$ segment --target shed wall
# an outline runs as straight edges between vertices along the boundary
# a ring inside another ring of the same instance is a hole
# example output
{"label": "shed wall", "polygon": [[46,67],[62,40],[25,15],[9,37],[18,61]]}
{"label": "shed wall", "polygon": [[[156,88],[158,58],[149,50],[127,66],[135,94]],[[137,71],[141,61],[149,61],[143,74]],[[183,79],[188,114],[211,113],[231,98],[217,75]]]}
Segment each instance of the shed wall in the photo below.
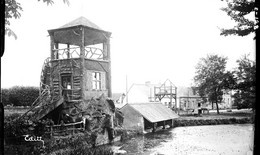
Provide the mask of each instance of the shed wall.
{"label": "shed wall", "polygon": [[120,110],[124,115],[124,119],[123,126],[124,128],[129,129],[138,130],[142,132],[143,130],[144,132],[144,120],[142,116],[142,115],[139,114],[136,110],[131,107],[127,105],[125,106],[121,109]]}

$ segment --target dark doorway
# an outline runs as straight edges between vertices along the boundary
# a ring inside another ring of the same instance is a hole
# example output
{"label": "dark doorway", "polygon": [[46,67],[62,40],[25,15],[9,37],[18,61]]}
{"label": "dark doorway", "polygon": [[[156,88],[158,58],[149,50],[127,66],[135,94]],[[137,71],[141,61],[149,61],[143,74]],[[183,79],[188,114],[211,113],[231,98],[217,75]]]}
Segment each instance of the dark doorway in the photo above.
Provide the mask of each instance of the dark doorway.
{"label": "dark doorway", "polygon": [[72,95],[72,75],[70,74],[62,74],[61,76],[62,92],[62,96],[66,99],[71,99]]}

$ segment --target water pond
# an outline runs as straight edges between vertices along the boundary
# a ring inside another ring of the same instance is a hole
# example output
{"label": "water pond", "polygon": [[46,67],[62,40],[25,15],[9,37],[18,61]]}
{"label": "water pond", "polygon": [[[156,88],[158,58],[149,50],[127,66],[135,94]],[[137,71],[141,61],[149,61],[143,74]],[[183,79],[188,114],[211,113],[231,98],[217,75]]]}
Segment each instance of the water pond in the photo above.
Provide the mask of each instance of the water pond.
{"label": "water pond", "polygon": [[199,154],[251,154],[253,150],[253,141],[254,133],[253,124],[241,124],[237,125],[221,125],[201,126],[179,127],[171,129],[162,130],[155,133],[148,133],[144,135],[137,136],[124,142],[120,142],[114,143],[112,147],[122,150],[125,154],[130,155],[140,155],[161,154],[165,155],[194,154],[194,155]]}

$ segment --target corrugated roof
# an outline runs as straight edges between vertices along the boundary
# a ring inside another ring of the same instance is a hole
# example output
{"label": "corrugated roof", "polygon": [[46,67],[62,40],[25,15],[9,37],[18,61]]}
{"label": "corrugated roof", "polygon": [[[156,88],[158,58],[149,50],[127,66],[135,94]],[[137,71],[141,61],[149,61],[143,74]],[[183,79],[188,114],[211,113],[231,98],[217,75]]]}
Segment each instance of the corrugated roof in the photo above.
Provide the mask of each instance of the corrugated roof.
{"label": "corrugated roof", "polygon": [[152,102],[150,103],[143,103],[127,104],[130,106],[140,113],[141,115],[149,121],[155,123],[153,122],[157,122],[172,119],[180,117],[173,111],[166,107],[162,104],[160,103],[156,103]]}
{"label": "corrugated roof", "polygon": [[66,28],[75,26],[79,26],[80,25],[85,26],[99,30],[100,30],[104,31],[102,29],[92,22],[85,18],[85,17],[82,16],[78,18],[60,27],[61,28]]}

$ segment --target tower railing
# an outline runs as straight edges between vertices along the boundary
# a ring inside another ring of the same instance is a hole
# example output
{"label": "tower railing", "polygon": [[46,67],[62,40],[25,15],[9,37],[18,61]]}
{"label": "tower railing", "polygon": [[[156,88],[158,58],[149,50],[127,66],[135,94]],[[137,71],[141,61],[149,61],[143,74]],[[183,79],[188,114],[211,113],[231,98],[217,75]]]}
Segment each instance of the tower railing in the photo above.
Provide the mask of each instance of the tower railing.
{"label": "tower railing", "polygon": [[176,87],[168,86],[163,86],[159,87],[155,87],[155,94],[176,94]]}
{"label": "tower railing", "polygon": [[[79,58],[80,56],[80,48],[78,47],[72,47],[70,48],[54,49],[54,58],[55,60],[62,59]],[[103,50],[99,48],[93,47],[85,47],[84,50],[84,57],[88,59],[103,60],[105,59],[105,55]]]}
{"label": "tower railing", "polygon": [[70,48],[56,49],[54,49],[54,57],[56,60],[59,59],[64,59],[75,58],[79,58],[80,56],[80,48],[78,47],[74,47]]}

